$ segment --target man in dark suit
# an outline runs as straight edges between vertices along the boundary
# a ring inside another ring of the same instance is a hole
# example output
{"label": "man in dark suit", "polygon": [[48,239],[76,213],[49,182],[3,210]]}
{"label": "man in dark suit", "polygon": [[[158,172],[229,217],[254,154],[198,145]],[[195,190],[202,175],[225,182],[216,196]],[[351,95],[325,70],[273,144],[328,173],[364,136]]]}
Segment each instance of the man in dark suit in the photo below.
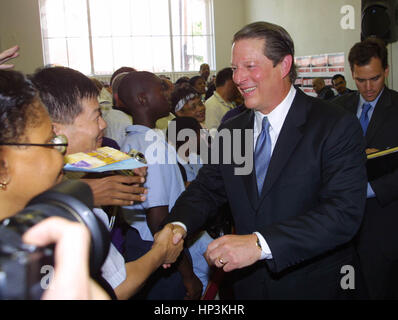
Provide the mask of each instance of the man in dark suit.
{"label": "man in dark suit", "polygon": [[331,79],[333,87],[337,92],[338,93],[337,96],[341,96],[345,94],[353,92],[354,91],[346,87],[346,82],[345,77],[341,74],[335,74]]}
{"label": "man in dark suit", "polygon": [[[366,207],[363,224],[360,230],[357,244],[361,265],[369,292],[371,298],[378,299],[398,299],[398,170],[393,170],[376,175],[369,171],[369,178]],[[367,153],[375,151],[398,146],[398,93],[385,87],[385,81],[389,72],[386,47],[382,41],[377,39],[368,39],[354,45],[349,54],[349,60],[352,76],[355,81],[358,91],[336,98],[333,102],[342,106],[357,116],[362,124],[367,144]],[[398,163],[398,159],[393,159],[393,163]]]}
{"label": "man in dark suit", "polygon": [[[356,271],[355,252],[350,242],[359,228],[364,210],[366,190],[366,179],[364,141],[360,126],[353,115],[322,100],[307,96],[292,85],[296,77],[293,42],[288,33],[279,26],[264,22],[258,22],[246,26],[234,36],[232,56],[233,79],[245,99],[246,111],[221,125],[219,130],[232,136],[232,144],[227,146],[235,160],[234,146],[244,144],[243,151],[249,143],[252,154],[254,141],[254,169],[247,175],[236,174],[243,166],[237,162],[228,163],[222,142],[215,152],[219,152],[220,162],[206,165],[200,170],[197,178],[178,199],[167,221],[174,223],[175,241],[200,229],[219,206],[228,201],[230,205],[237,234],[223,236],[213,241],[208,247],[206,257],[210,263],[232,273],[236,299],[332,299],[349,298],[358,292],[359,282],[352,283],[351,289],[345,290],[343,266],[350,266]],[[249,134],[250,139],[245,139],[245,135],[232,135],[234,129]]]}
{"label": "man in dark suit", "polygon": [[329,100],[334,98],[336,96],[331,88],[331,86],[326,86],[324,79],[322,78],[316,77],[318,78],[314,78],[312,82],[313,84],[313,88],[316,93],[318,98],[325,100]]}

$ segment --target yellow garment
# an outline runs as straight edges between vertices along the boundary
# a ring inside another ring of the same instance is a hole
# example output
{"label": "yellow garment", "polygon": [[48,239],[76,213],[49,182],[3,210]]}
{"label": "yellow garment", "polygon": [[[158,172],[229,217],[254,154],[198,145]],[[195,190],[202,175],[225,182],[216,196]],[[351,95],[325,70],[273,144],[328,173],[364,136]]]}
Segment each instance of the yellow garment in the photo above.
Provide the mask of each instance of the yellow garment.
{"label": "yellow garment", "polygon": [[175,116],[171,113],[169,113],[169,116],[158,119],[156,123],[156,128],[162,130],[166,130],[168,128],[168,124],[171,120],[175,118]]}

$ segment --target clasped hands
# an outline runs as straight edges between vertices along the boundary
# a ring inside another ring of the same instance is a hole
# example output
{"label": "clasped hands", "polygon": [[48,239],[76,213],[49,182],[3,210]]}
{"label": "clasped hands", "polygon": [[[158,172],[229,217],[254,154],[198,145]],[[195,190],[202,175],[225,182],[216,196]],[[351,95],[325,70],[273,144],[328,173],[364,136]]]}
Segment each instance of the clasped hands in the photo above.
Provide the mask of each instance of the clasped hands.
{"label": "clasped hands", "polygon": [[165,269],[170,268],[171,264],[175,262],[183,249],[183,245],[184,241],[183,240],[175,242],[174,240],[175,234],[175,230],[173,224],[166,224],[165,227],[154,235],[154,242],[151,249],[159,249],[161,256],[162,254],[163,268]]}

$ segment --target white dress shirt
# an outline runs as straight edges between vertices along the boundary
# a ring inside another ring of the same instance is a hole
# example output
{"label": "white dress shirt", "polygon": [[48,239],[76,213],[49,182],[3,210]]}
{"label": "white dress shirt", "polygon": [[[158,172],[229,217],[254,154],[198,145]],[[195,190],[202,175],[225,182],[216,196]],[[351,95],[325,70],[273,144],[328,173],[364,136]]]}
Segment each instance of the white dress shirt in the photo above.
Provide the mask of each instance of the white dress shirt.
{"label": "white dress shirt", "polygon": [[[254,149],[255,151],[257,139],[261,132],[262,128],[262,120],[266,115],[270,124],[269,133],[271,140],[271,157],[279,135],[296,93],[296,89],[291,85],[290,91],[282,102],[272,111],[268,114],[264,114],[259,111],[255,111],[254,132]],[[260,242],[262,248],[261,259],[272,259],[272,254],[268,245],[265,239],[259,232],[255,232]]]}
{"label": "white dress shirt", "polygon": [[[108,255],[101,269],[103,278],[108,282],[113,289],[117,287],[126,279],[127,275],[125,266],[125,262],[124,258],[113,244],[111,242],[109,250]],[[102,221],[109,231],[109,220],[108,216],[102,209],[98,208],[94,208],[93,211],[96,216]]]}

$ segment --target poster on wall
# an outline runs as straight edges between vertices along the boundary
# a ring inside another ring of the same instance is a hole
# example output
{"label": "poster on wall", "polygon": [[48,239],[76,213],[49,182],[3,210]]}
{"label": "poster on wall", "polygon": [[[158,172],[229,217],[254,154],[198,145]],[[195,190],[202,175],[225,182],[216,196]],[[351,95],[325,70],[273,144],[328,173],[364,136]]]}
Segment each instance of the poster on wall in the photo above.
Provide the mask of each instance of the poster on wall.
{"label": "poster on wall", "polygon": [[296,87],[297,86],[307,94],[313,96],[318,96],[312,87],[312,80],[315,78],[323,78],[327,86],[332,86],[332,77],[336,74],[341,74],[345,77],[344,70],[344,53],[329,53],[327,54],[312,55],[306,56],[301,56],[295,57],[295,62],[297,69],[298,76],[295,82]]}

